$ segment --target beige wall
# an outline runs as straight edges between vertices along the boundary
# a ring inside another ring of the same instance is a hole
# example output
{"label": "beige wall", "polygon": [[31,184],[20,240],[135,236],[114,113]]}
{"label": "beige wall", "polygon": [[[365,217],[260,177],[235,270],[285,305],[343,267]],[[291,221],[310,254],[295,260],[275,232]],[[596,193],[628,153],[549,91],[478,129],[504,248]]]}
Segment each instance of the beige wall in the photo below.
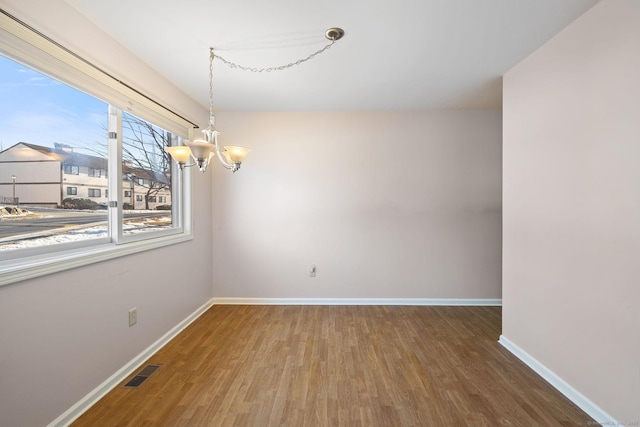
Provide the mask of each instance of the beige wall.
{"label": "beige wall", "polygon": [[[216,115],[221,144],[250,146],[253,150],[240,171],[231,177],[219,167],[213,168],[214,292],[216,297],[279,298],[421,298],[500,299],[501,292],[501,112],[497,110],[451,111],[420,112],[250,113],[223,113]],[[308,271],[311,264],[317,265],[317,276],[310,279]]]}
{"label": "beige wall", "polygon": [[[60,415],[211,298],[211,186],[209,177],[198,175],[194,178],[197,197],[194,209],[195,240],[185,243],[137,254],[0,287],[0,426],[44,426]],[[145,91],[168,103],[189,117],[206,117],[206,110],[116,44],[76,13],[62,0],[3,0],[2,7],[91,60],[116,64],[128,83],[140,83]],[[128,309],[138,308],[138,325],[128,328]]]}
{"label": "beige wall", "polygon": [[61,187],[60,183],[61,173],[61,166],[59,161],[53,161],[48,157],[32,149],[19,147],[11,149],[6,149],[0,156],[0,196],[12,197],[14,188],[12,179],[12,175],[16,176],[15,194],[21,203],[39,203],[57,205],[60,201]]}
{"label": "beige wall", "polygon": [[640,89],[640,2],[636,0],[604,0],[504,76],[504,155],[503,335],[616,420],[625,423],[640,422]]}

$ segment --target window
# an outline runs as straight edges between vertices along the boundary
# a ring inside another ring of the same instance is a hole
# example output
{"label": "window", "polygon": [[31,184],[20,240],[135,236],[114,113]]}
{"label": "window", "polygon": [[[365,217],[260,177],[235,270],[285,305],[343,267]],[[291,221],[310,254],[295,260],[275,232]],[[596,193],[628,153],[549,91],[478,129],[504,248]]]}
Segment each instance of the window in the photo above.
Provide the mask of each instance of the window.
{"label": "window", "polygon": [[[23,252],[28,253],[46,245],[52,252],[72,238],[64,225],[72,221],[64,222],[73,210],[95,208],[95,203],[89,204],[81,199],[91,198],[100,203],[102,189],[88,186],[91,179],[88,175],[108,163],[108,140],[105,129],[108,123],[108,104],[4,56],[0,56],[0,80],[12,86],[4,90],[9,91],[11,101],[0,100],[0,109],[10,104],[12,111],[19,116],[46,116],[50,119],[42,123],[36,120],[27,127],[5,126],[5,118],[0,115],[0,128],[6,129],[8,140],[25,141],[10,146],[0,155],[7,155],[8,163],[4,163],[17,177],[34,176],[33,183],[23,189],[23,198],[38,206],[30,208],[35,218],[51,215],[61,219],[59,227],[42,228],[47,233],[37,238],[32,238],[22,230],[20,217],[10,222],[14,227],[8,228],[12,240],[0,245],[2,256],[17,256]],[[107,211],[86,215],[88,222],[100,227],[104,232],[95,232],[95,227],[83,234],[81,226],[73,239],[82,239],[89,243],[103,239],[107,236]],[[49,144],[45,141],[65,141],[74,140],[73,146],[68,143],[57,143]],[[51,208],[57,208],[57,212],[51,212]],[[38,135],[48,135],[44,139]],[[8,253],[16,251],[16,255]]]}
{"label": "window", "polygon": [[75,175],[79,175],[79,166],[73,165],[69,165],[65,164],[64,167],[64,173],[67,174]]}
{"label": "window", "polygon": [[131,196],[131,191],[127,190],[125,190],[124,193],[124,197],[130,198]]}
{"label": "window", "polygon": [[[193,124],[97,69],[88,69],[87,62],[28,28],[7,14],[0,14],[0,79],[7,90],[0,99],[0,111],[20,111],[24,117],[51,117],[48,121],[32,121],[23,127],[6,126],[10,114],[0,114],[0,127],[3,131],[4,150],[0,152],[3,173],[0,177],[0,188],[7,187],[2,175],[38,177],[29,196],[20,193],[15,196],[46,206],[57,207],[62,218],[66,215],[63,200],[72,202],[67,206],[75,209],[87,209],[87,227],[74,225],[74,233],[68,233],[63,219],[47,232],[53,238],[35,237],[25,234],[18,218],[12,220],[0,245],[0,285],[187,240],[191,238],[187,192],[183,188],[191,184],[190,171],[180,172],[163,149],[168,145],[179,145],[189,134]],[[158,211],[147,200],[160,195],[173,202],[170,210]],[[137,218],[131,217],[122,205],[136,199]],[[106,188],[96,186],[94,178],[106,177]],[[117,197],[108,204],[102,196],[102,190]],[[96,210],[95,205],[86,207],[86,196],[104,208]],[[74,141],[48,146],[41,141]],[[7,140],[24,141],[7,147]],[[12,149],[31,156],[16,156]],[[123,197],[125,190],[130,192],[130,199]],[[45,126],[55,119],[56,127]],[[73,241],[64,241],[73,234]],[[27,185],[18,189],[27,191]]]}
{"label": "window", "polygon": [[134,193],[136,202],[131,208],[137,210],[153,211],[143,218],[138,216],[129,218],[124,216],[122,222],[123,235],[128,236],[133,234],[140,235],[155,231],[171,228],[174,221],[172,210],[154,210],[158,194],[169,198],[172,193],[172,160],[163,147],[171,145],[175,137],[172,133],[134,115],[123,111],[122,118],[122,172],[131,180],[126,184],[130,186],[129,197]]}
{"label": "window", "polygon": [[166,196],[159,196],[158,199],[159,203],[166,203]]}

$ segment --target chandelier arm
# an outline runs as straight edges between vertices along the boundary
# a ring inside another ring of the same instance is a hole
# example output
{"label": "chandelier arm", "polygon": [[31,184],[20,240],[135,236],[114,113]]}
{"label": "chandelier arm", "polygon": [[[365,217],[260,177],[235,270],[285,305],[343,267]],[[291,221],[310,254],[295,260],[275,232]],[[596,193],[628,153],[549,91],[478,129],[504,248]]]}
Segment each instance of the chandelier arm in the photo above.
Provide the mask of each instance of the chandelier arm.
{"label": "chandelier arm", "polygon": [[219,148],[218,142],[217,140],[217,136],[219,132],[214,130],[212,133],[212,140],[214,147],[214,151],[216,156],[223,167],[230,170],[234,168],[234,165],[227,162],[225,157],[222,154]]}
{"label": "chandelier arm", "polygon": [[185,163],[178,163],[180,169],[188,168],[192,167],[197,166],[197,162],[192,162],[191,164]]}
{"label": "chandelier arm", "polygon": [[277,71],[281,71],[301,64],[312,59],[317,55],[323,53],[334,45],[338,38],[333,38],[329,44],[311,54],[307,57],[288,64],[272,67],[259,68],[240,65],[226,59],[219,55],[213,55],[213,48],[211,48],[211,61],[215,57],[232,69],[238,69],[242,71],[248,71],[257,73]]}

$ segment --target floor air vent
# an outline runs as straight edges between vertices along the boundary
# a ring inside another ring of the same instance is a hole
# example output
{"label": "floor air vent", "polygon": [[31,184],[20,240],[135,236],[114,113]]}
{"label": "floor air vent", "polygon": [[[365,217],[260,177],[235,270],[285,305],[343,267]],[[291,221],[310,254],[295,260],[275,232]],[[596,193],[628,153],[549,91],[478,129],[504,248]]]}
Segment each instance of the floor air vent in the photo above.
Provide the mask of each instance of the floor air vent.
{"label": "floor air vent", "polygon": [[138,388],[158,369],[163,365],[147,365],[124,385],[123,388]]}

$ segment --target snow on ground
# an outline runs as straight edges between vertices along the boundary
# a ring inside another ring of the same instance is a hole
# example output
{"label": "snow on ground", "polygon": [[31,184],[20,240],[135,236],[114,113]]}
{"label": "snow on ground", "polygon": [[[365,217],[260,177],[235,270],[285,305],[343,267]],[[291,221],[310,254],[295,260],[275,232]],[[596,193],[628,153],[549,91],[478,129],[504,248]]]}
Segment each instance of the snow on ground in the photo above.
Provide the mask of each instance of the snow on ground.
{"label": "snow on ground", "polygon": [[8,242],[0,245],[0,251],[5,251],[18,249],[44,246],[90,239],[107,237],[107,227],[105,226],[92,227],[66,232],[63,234],[58,234]]}
{"label": "snow on ground", "polygon": [[[92,239],[108,237],[106,224],[95,226],[89,226],[82,228],[74,228],[69,230],[59,229],[58,234],[28,238],[20,240],[9,241],[5,243],[0,243],[0,251],[4,251],[44,246]],[[130,235],[166,229],[167,227],[171,226],[171,216],[164,216],[166,217],[127,220],[124,224],[123,235]]]}
{"label": "snow on ground", "polygon": [[14,206],[10,206],[0,205],[0,219],[5,218],[23,217],[31,214],[31,212],[26,209],[21,208]]}

